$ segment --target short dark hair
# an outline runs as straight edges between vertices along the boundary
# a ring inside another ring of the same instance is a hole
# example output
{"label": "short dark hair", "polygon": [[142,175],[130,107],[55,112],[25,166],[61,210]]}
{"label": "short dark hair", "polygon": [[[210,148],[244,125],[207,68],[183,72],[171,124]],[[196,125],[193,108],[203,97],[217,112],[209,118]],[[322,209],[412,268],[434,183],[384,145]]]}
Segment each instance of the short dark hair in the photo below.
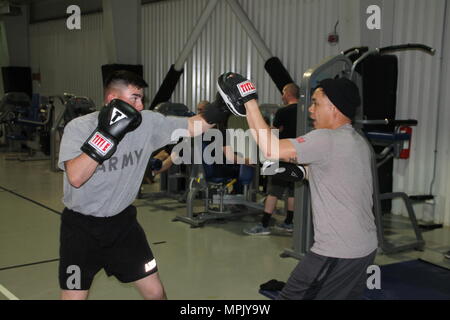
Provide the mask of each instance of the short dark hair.
{"label": "short dark hair", "polygon": [[120,70],[112,73],[106,80],[104,84],[104,86],[105,90],[114,85],[123,85],[128,86],[130,85],[140,89],[143,89],[148,87],[148,85],[142,77],[135,73],[125,70]]}
{"label": "short dark hair", "polygon": [[301,98],[300,97],[300,88],[297,84],[293,83],[289,83],[284,86],[288,88],[289,93],[297,99]]}

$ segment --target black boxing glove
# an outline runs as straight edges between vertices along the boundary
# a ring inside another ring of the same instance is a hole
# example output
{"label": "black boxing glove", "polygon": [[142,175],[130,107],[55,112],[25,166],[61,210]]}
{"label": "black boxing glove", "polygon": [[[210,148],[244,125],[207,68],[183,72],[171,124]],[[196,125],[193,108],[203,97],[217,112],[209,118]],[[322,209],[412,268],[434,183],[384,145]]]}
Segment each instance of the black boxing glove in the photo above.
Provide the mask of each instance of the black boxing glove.
{"label": "black boxing glove", "polygon": [[226,123],[231,113],[229,109],[226,105],[219,93],[217,93],[215,101],[206,105],[202,114],[201,114],[207,123],[212,124]]}
{"label": "black boxing glove", "polygon": [[114,99],[100,110],[98,118],[98,126],[82,146],[81,150],[100,164],[109,159],[115,152],[119,143],[127,133],[135,130],[142,123],[142,118],[141,113],[127,103],[118,99]]}
{"label": "black boxing glove", "polygon": [[157,171],[161,170],[163,163],[160,159],[154,158],[150,158],[149,162],[149,166],[152,172],[153,171]]}
{"label": "black boxing glove", "polygon": [[237,116],[245,117],[246,115],[245,103],[253,99],[258,99],[257,90],[252,82],[241,75],[240,74],[228,72],[220,76],[217,84],[218,90],[230,111]]}
{"label": "black boxing glove", "polygon": [[302,181],[306,178],[307,172],[305,167],[301,165],[291,163],[283,162],[275,163],[277,162],[269,161],[265,161],[261,169],[261,174],[264,175],[273,176],[278,178],[281,180],[288,182],[298,182]]}

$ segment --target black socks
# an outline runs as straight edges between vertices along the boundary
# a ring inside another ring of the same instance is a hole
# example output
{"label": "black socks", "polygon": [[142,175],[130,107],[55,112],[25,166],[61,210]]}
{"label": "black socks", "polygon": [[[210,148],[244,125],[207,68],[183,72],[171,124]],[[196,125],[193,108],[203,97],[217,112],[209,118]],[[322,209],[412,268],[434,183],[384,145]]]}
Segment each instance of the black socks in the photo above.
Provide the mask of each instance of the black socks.
{"label": "black socks", "polygon": [[272,214],[271,214],[264,212],[262,219],[262,221],[261,221],[264,228],[266,228],[270,225],[269,224]]}
{"label": "black socks", "polygon": [[[264,213],[261,222],[264,228],[267,228],[269,225],[272,214],[265,212]],[[292,211],[287,211],[287,214],[284,222],[286,223],[284,224],[293,224],[293,218],[294,212]]]}
{"label": "black socks", "polygon": [[294,212],[292,211],[287,211],[287,215],[285,221],[284,220],[285,224],[293,224],[293,216]]}

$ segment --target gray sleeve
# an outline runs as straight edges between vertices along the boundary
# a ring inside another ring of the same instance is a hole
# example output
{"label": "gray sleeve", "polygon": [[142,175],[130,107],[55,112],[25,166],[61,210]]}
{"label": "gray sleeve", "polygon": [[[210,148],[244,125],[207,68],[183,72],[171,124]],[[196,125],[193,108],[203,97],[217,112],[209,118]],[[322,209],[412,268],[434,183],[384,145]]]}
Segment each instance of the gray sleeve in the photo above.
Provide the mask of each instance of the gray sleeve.
{"label": "gray sleeve", "polygon": [[61,170],[65,170],[64,162],[75,158],[82,154],[81,147],[86,140],[90,135],[92,133],[93,129],[88,128],[86,122],[79,121],[77,118],[66,125],[64,129],[64,133],[61,140],[59,154],[58,166]]}
{"label": "gray sleeve", "polygon": [[328,158],[332,144],[332,142],[330,130],[319,130],[321,129],[312,131],[304,136],[300,137],[296,139],[289,139],[293,144],[296,150],[297,154],[298,163],[307,165],[316,163],[325,162]]}
{"label": "gray sleeve", "polygon": [[152,144],[158,149],[167,145],[172,144],[176,144],[180,138],[184,137],[189,136],[188,127],[188,118],[184,117],[174,117],[170,116],[166,117],[158,113],[154,112],[149,112],[148,114],[151,118],[151,124],[153,127]]}

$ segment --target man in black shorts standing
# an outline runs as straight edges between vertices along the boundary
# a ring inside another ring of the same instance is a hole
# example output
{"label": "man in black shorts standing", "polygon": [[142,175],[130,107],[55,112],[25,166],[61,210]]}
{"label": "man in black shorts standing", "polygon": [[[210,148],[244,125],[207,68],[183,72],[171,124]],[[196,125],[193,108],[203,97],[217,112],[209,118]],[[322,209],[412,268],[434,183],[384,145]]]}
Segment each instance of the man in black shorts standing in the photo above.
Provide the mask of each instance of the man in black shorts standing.
{"label": "man in black shorts standing", "polygon": [[71,121],[65,128],[60,147],[59,166],[64,172],[64,196],[63,201],[66,207],[62,214],[60,236],[60,254],[59,277],[62,299],[87,299],[94,276],[103,268],[109,276],[114,275],[120,282],[133,283],[145,299],[166,299],[166,295],[158,274],[157,264],[142,228],[136,220],[136,208],[131,205],[135,199],[140,187],[150,155],[156,150],[170,143],[175,143],[182,136],[194,136],[194,122],[201,127],[201,133],[212,127],[201,115],[189,118],[165,117],[159,113],[143,110],[144,89],[148,85],[142,78],[133,73],[125,71],[117,71],[105,82],[104,97],[105,105],[101,110]]}
{"label": "man in black shorts standing", "polygon": [[[268,235],[272,233],[269,227],[270,221],[277,204],[278,199],[282,199],[286,191],[288,198],[287,214],[284,222],[276,226],[276,229],[290,233],[294,232],[293,231],[294,197],[295,183],[284,181],[275,176],[269,176],[268,181],[267,196],[265,200],[263,217],[260,223],[248,229],[244,229],[244,233],[251,235]],[[300,89],[295,83],[291,83],[284,86],[282,93],[282,101],[284,106],[276,112],[273,123],[273,127],[279,130],[279,139],[296,138],[297,111]]]}

